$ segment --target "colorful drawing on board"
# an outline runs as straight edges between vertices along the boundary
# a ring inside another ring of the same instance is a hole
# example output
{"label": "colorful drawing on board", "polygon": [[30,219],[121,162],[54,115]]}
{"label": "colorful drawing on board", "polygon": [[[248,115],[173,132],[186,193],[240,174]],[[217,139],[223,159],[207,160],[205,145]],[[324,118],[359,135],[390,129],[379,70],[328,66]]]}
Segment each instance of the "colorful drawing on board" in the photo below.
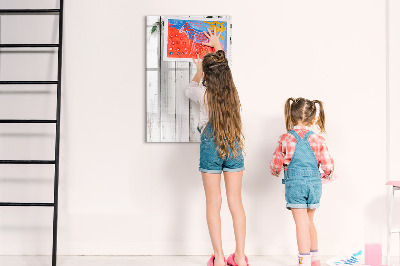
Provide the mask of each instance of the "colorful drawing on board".
{"label": "colorful drawing on board", "polygon": [[203,33],[208,31],[206,29],[216,30],[221,33],[220,38],[221,45],[225,51],[227,51],[228,41],[228,24],[227,20],[221,19],[189,18],[184,19],[180,18],[166,18],[164,26],[165,27],[164,36],[164,60],[169,61],[192,61],[193,58],[197,58],[197,54],[201,58],[206,54],[214,51],[214,48],[201,44],[204,42],[208,42],[208,37]]}

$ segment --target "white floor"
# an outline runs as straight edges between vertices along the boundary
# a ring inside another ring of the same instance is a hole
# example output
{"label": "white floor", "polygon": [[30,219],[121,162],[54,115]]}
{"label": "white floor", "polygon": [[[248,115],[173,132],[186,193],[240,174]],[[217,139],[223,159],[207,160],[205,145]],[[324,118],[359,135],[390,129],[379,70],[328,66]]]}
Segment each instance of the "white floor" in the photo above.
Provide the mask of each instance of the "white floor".
{"label": "white floor", "polygon": [[[206,262],[210,258],[206,256],[59,256],[57,265],[60,266],[137,266],[206,266]],[[0,266],[51,266],[51,257],[47,256],[0,256]],[[288,266],[296,264],[296,256],[250,256],[249,261],[251,266]],[[391,265],[398,265],[398,257],[393,257]],[[323,262],[331,257],[330,256],[321,258]],[[323,266],[328,264],[322,263]]]}
{"label": "white floor", "polygon": [[[196,266],[205,266],[209,257],[205,256],[58,256],[57,265],[62,266],[125,266]],[[0,256],[0,266],[44,266],[51,265],[51,258],[47,256]],[[250,256],[249,261],[251,266],[281,266],[296,265],[296,256]]]}
{"label": "white floor", "polygon": [[[206,266],[206,262],[210,258],[206,256],[59,256],[57,265],[62,266],[133,266]],[[51,258],[47,256],[0,256],[0,266],[44,266],[51,265]],[[274,256],[250,256],[249,261],[251,266],[283,266],[294,265],[296,262],[296,257]]]}

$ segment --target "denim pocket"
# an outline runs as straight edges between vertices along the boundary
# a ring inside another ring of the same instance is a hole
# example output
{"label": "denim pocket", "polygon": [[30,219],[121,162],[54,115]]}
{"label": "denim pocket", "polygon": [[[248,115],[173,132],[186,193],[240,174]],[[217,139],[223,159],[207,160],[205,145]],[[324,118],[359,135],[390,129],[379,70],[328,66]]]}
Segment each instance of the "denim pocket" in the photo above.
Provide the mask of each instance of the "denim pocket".
{"label": "denim pocket", "polygon": [[303,185],[304,185],[302,181],[298,180],[294,180],[290,181],[287,180],[285,184],[285,198],[288,203],[297,203],[297,202],[302,196],[302,191]]}
{"label": "denim pocket", "polygon": [[321,182],[317,182],[313,184],[313,188],[315,197],[315,200],[319,202],[320,199],[322,195],[322,184]]}

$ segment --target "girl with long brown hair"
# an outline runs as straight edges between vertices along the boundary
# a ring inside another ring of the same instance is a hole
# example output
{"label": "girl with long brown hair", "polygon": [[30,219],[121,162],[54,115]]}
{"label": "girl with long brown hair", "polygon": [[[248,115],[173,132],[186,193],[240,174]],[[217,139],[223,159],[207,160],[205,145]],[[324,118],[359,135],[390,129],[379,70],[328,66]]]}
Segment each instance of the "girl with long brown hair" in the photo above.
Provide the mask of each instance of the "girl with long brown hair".
{"label": "girl with long brown hair", "polygon": [[[271,162],[270,167],[272,175],[279,176],[283,167],[284,171],[285,196],[287,209],[291,210],[296,226],[296,232],[298,248],[298,265],[305,266],[320,266],[320,261],[318,257],[318,245],[317,232],[313,220],[314,215],[316,210],[319,206],[322,189],[322,185],[321,178],[328,179],[332,178],[334,167],[334,162],[329,153],[325,141],[323,137],[314,133],[310,127],[315,124],[318,126],[321,132],[325,132],[325,114],[322,101],[316,100],[310,100],[302,98],[288,98],[285,104],[285,119],[287,132],[281,136]],[[319,112],[317,120],[317,106],[319,106]],[[320,167],[322,171],[322,176],[320,172]]]}
{"label": "girl with long brown hair", "polygon": [[[229,265],[248,266],[248,261],[244,252],[246,229],[246,219],[241,196],[242,181],[244,166],[244,161],[242,153],[243,145],[243,139],[239,97],[232,76],[225,53],[222,49],[219,39],[221,34],[214,31],[209,30],[206,34],[210,42],[202,44],[215,48],[215,52],[205,55],[202,60],[198,59],[195,63],[197,67],[197,72],[192,81],[185,89],[186,96],[200,104],[200,122],[198,128],[201,133],[200,156],[200,163],[199,170],[201,171],[206,198],[207,222],[214,253],[208,262],[207,266],[220,266]],[[232,216],[236,243],[236,251],[225,260],[224,253],[222,248],[220,211],[221,207],[221,195],[220,184],[222,171],[224,175],[228,204]]]}

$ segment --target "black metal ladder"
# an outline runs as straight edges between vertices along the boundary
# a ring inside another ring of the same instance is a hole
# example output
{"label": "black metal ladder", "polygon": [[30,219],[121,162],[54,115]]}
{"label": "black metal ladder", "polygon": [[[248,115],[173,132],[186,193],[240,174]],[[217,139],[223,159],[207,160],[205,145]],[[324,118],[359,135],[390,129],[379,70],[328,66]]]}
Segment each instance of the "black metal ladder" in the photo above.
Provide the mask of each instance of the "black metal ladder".
{"label": "black metal ladder", "polygon": [[0,123],[24,123],[28,124],[35,123],[47,123],[56,125],[55,147],[54,154],[54,160],[0,160],[0,164],[54,164],[54,195],[53,202],[38,202],[34,203],[16,202],[0,202],[0,206],[12,206],[35,207],[53,207],[53,222],[52,257],[52,266],[56,266],[57,258],[57,231],[58,209],[58,196],[59,174],[59,159],[60,137],[60,121],[61,99],[61,73],[62,67],[63,15],[63,0],[60,0],[59,9],[0,9],[0,15],[10,15],[14,14],[23,15],[34,15],[55,14],[59,16],[59,23],[58,27],[59,33],[58,37],[59,39],[57,44],[0,44],[0,48],[24,48],[28,47],[33,48],[40,48],[49,47],[58,48],[58,63],[57,80],[53,81],[0,81],[0,85],[5,84],[53,84],[57,86],[57,97],[56,120],[25,119],[0,119]]}

